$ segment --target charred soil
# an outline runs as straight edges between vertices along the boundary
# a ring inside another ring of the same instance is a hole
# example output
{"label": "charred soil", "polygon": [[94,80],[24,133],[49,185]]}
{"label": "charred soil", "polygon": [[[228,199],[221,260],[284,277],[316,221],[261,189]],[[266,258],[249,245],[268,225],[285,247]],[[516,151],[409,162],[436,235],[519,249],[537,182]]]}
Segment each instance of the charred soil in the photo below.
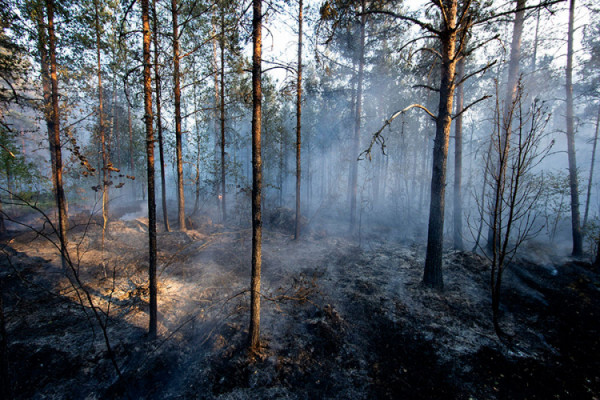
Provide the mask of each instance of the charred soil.
{"label": "charred soil", "polygon": [[[250,272],[250,230],[245,227],[215,225],[207,217],[192,217],[188,232],[159,232],[159,339],[153,343],[146,339],[147,303],[146,220],[128,217],[109,224],[109,231],[102,250],[100,226],[92,225],[71,229],[71,248],[84,287],[75,290],[62,270],[56,251],[46,240],[30,232],[14,230],[2,240],[0,275],[6,320],[10,385],[13,398],[135,398],[166,399],[317,398],[512,399],[557,398],[594,399],[600,397],[600,350],[599,346],[600,272],[584,262],[555,257],[551,264],[520,260],[508,268],[502,297],[501,324],[510,339],[502,342],[495,335],[491,320],[488,262],[482,256],[466,252],[446,252],[444,265],[445,291],[437,292],[421,286],[424,246],[390,238],[394,235],[363,232],[362,246],[345,237],[307,229],[301,241],[294,241],[285,219],[272,218],[263,238],[263,277],[262,350],[252,361],[246,354]],[[117,377],[89,303],[81,300],[82,289],[89,291],[95,308],[101,311],[122,376]]]}

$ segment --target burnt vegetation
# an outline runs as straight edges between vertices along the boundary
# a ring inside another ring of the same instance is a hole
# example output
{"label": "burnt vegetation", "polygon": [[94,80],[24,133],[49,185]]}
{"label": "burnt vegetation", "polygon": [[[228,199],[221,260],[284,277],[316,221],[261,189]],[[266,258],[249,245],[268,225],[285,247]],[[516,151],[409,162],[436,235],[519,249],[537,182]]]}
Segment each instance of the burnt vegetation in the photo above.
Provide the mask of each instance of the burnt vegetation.
{"label": "burnt vegetation", "polygon": [[146,0],[119,2],[104,0],[0,0],[0,399],[63,398],[130,399],[380,399],[596,399],[600,397],[600,201],[595,161],[600,121],[600,10],[594,1],[526,0],[493,1],[251,0]]}

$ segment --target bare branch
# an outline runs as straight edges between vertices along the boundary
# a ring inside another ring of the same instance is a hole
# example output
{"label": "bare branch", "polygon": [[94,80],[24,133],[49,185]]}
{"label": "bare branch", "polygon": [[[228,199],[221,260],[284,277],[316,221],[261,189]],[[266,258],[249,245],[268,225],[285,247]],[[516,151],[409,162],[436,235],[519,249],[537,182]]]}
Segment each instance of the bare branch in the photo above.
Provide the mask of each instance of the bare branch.
{"label": "bare branch", "polygon": [[380,144],[382,148],[382,151],[385,155],[385,140],[382,134],[383,130],[392,123],[394,119],[403,114],[409,110],[413,108],[419,108],[423,110],[433,119],[438,119],[435,115],[424,106],[420,104],[413,104],[393,114],[390,118],[386,120],[381,128],[372,135],[372,139],[367,149],[365,150],[359,155],[358,160],[362,160],[364,156],[371,160],[371,155],[372,149],[375,144]]}
{"label": "bare branch", "polygon": [[471,107],[480,102],[492,97],[491,95],[486,95],[471,103],[462,109],[459,113],[452,117],[453,120],[464,113],[466,111]]}

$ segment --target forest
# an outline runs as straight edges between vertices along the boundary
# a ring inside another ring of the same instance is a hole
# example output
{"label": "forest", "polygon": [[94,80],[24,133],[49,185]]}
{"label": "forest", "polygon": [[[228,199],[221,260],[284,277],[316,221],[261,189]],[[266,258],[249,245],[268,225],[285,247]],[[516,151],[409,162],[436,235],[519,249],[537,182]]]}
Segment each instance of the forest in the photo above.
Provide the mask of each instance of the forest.
{"label": "forest", "polygon": [[600,3],[589,0],[0,0],[0,399],[600,399],[600,181],[595,163],[600,125]]}

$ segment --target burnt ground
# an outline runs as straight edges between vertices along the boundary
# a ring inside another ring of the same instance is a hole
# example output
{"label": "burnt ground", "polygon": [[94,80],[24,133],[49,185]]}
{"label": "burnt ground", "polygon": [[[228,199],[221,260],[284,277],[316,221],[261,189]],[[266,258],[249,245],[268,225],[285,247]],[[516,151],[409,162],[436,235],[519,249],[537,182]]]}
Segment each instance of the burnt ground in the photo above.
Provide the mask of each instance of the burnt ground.
{"label": "burnt ground", "polygon": [[11,398],[76,399],[148,398],[153,399],[280,399],[359,399],[364,398],[455,399],[600,399],[600,351],[599,346],[600,272],[586,263],[556,256],[534,263],[534,253],[549,253],[540,243],[524,250],[525,257],[506,270],[500,323],[512,339],[508,344],[497,339],[492,326],[489,293],[489,266],[484,257],[468,252],[447,251],[444,264],[445,288],[442,293],[420,286],[425,246],[398,238],[392,230],[365,231],[360,248],[355,241],[323,229],[308,230],[300,242],[292,241],[285,211],[273,216],[266,215],[263,247],[262,354],[250,363],[245,350],[249,311],[250,231],[247,227],[215,225],[208,217],[191,217],[192,229],[187,232],[159,232],[159,340],[152,342],[147,339],[147,221],[132,214],[110,224],[103,252],[100,229],[82,214],[73,218],[70,249],[85,289],[104,320],[121,377],[117,376],[91,308],[65,276],[55,250],[47,240],[29,231],[14,230],[1,241],[0,270],[7,330]]}

